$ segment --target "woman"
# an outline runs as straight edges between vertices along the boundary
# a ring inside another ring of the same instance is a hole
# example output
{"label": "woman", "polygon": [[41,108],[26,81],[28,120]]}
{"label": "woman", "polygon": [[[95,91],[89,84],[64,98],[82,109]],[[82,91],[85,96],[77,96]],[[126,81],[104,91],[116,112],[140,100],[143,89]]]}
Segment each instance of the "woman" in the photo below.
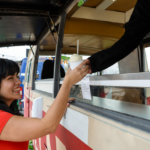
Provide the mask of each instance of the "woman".
{"label": "woman", "polygon": [[70,104],[67,104],[70,92],[71,87],[76,83],[80,81],[88,72],[88,66],[82,67],[86,65],[86,61],[85,61],[78,66],[78,67],[73,70],[69,69],[66,74],[64,81],[58,94],[55,100],[49,109],[44,117],[45,118],[40,119],[34,118],[25,118],[18,115],[18,112],[16,112],[12,105],[15,101],[15,100],[20,98],[20,90],[19,92],[21,82],[18,77],[19,69],[18,65],[14,62],[10,60],[4,59],[0,59],[0,149],[5,150],[27,150],[28,148],[28,141],[33,139],[37,139],[38,138],[55,132],[64,113],[66,109],[66,107]]}

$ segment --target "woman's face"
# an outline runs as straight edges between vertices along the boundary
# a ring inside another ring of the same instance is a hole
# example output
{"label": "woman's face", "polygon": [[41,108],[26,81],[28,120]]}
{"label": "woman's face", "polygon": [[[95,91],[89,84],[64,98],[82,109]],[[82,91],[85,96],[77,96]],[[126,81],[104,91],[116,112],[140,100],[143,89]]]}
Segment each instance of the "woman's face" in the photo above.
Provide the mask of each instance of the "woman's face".
{"label": "woman's face", "polygon": [[17,73],[14,75],[10,75],[6,77],[6,78],[2,80],[0,88],[0,97],[2,97],[2,100],[3,98],[8,106],[13,102],[11,101],[21,98],[20,91],[20,87],[21,81],[20,81],[18,76]]}

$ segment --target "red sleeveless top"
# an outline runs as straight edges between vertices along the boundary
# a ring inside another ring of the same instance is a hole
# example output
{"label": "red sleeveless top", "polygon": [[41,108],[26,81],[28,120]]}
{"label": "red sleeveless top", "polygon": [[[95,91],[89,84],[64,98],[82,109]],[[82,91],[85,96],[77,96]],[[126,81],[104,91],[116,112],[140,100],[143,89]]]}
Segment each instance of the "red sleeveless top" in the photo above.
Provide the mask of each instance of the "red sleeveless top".
{"label": "red sleeveless top", "polygon": [[[28,150],[28,146],[29,142],[28,141],[24,142],[16,142],[4,141],[0,140],[0,150]],[[2,131],[8,121],[13,115],[7,112],[0,110],[0,135]]]}

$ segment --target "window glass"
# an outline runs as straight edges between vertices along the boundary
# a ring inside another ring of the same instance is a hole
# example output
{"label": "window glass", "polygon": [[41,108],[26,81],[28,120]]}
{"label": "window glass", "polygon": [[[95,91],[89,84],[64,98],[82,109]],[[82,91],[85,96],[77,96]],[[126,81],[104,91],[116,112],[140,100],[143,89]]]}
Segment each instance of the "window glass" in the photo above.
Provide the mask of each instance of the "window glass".
{"label": "window glass", "polygon": [[115,64],[108,68],[102,71],[102,75],[111,74],[119,74],[119,67],[118,63],[115,63]]}
{"label": "window glass", "polygon": [[36,80],[51,79],[53,78],[54,68],[55,56],[51,55],[39,55],[38,59],[38,63],[36,71],[36,76],[35,80],[38,81]]}
{"label": "window glass", "polygon": [[[36,68],[35,84],[35,89],[49,93],[53,94],[53,89],[54,85],[53,87],[54,70],[55,60],[55,56],[53,55],[39,55],[37,69]],[[64,67],[60,62],[60,78],[64,78],[65,76],[65,71]]]}
{"label": "window glass", "polygon": [[145,99],[145,103],[146,105],[150,105],[150,88],[146,88],[144,89]]}
{"label": "window glass", "polygon": [[34,83],[35,85],[35,89],[41,91],[46,92],[52,94],[53,92],[53,80],[54,68],[55,56],[51,55],[39,55],[38,59],[38,63],[37,65],[35,79]]}
{"label": "window glass", "polygon": [[31,70],[32,58],[28,63],[27,68],[27,72],[25,81],[28,83],[30,82],[30,74]]}
{"label": "window glass", "polygon": [[144,53],[144,71],[146,72],[150,72],[150,47],[146,47],[148,48],[145,48]]}
{"label": "window glass", "polygon": [[138,50],[136,49],[127,56],[118,62],[113,65],[102,71],[102,75],[113,74],[118,74],[133,73],[137,73],[139,72],[139,68],[138,55]]}
{"label": "window glass", "polygon": [[[141,88],[116,87],[106,86],[90,86],[90,87],[92,98],[91,100],[85,99],[84,100],[83,95],[81,85],[75,85],[71,88],[70,97],[76,98],[76,101],[80,101],[79,102],[88,104],[94,106],[109,110],[125,114],[132,116],[136,116],[136,117],[145,119],[150,120],[149,114],[150,110],[150,106],[149,108],[150,102],[150,88],[145,88],[147,89]],[[145,94],[146,92],[146,96]]]}
{"label": "window glass", "polygon": [[[145,97],[143,91],[145,89],[139,88],[135,88],[119,87],[112,87],[96,86],[90,86],[91,93],[92,97],[92,101],[94,97],[104,98],[105,99],[121,101],[134,103],[141,104],[145,104]],[[70,97],[74,97],[78,99],[79,100],[80,100],[84,99],[82,94],[81,85],[75,85],[71,88]],[[88,101],[90,100],[85,100]]]}
{"label": "window glass", "polygon": [[[144,54],[142,55],[144,55],[143,59],[144,57],[143,61],[144,67],[143,65],[144,71],[145,72],[150,72],[150,47],[146,47],[143,52]],[[146,88],[144,89],[145,99],[145,103],[148,105],[150,105],[150,88]]]}

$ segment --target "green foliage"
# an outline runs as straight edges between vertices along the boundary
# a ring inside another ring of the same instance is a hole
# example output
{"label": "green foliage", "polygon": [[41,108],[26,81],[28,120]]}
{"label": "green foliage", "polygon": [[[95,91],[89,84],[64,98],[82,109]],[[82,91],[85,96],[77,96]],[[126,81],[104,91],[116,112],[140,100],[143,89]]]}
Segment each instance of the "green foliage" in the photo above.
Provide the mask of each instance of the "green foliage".
{"label": "green foliage", "polygon": [[34,150],[32,141],[29,142],[28,150]]}
{"label": "green foliage", "polygon": [[87,0],[80,0],[78,3],[78,7],[82,6]]}
{"label": "green foliage", "polygon": [[65,60],[69,60],[70,58],[71,57],[61,56],[61,59]]}

